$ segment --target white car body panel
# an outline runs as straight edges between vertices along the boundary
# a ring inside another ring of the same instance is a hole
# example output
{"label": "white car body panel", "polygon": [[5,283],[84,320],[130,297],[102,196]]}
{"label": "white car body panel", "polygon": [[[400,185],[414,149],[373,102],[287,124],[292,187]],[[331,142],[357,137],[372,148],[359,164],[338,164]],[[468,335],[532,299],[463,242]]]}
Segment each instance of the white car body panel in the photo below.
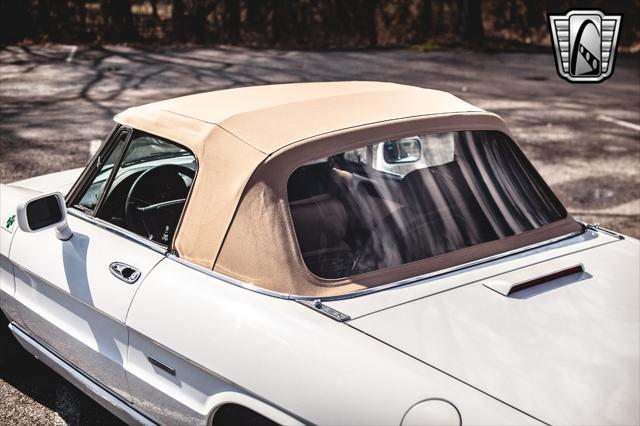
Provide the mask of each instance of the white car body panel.
{"label": "white car body panel", "polygon": [[[189,418],[174,417],[174,413],[188,409],[203,416],[215,407],[215,399],[210,397],[212,391],[225,392],[231,387],[239,393],[268,398],[265,403],[299,416],[300,421],[318,424],[399,424],[407,410],[417,402],[434,397],[452,401],[460,411],[465,422],[471,424],[541,424],[534,419],[462,383],[351,328],[348,324],[336,322],[292,300],[275,298],[235,286],[169,258],[155,268],[136,296],[126,323],[133,330],[127,374],[134,396],[154,401],[159,393],[174,400],[148,407],[151,416],[172,424],[188,424]],[[176,369],[176,377],[157,371],[143,356],[150,354]],[[202,380],[202,372],[209,372],[208,380]],[[149,342],[154,342],[155,347],[149,350]]]}
{"label": "white car body panel", "polygon": [[466,268],[445,272],[430,274],[424,278],[408,280],[405,284],[396,286],[383,291],[376,291],[364,297],[338,298],[333,300],[325,301],[327,305],[348,315],[353,319],[378,311],[402,304],[494,276],[559,257],[619,241],[619,238],[605,233],[589,229],[581,234],[567,238],[508,256],[503,256],[491,261],[485,261]]}
{"label": "white car body panel", "polygon": [[82,172],[84,168],[75,168],[77,169],[72,169],[34,177],[14,182],[11,185],[43,193],[55,192],[57,191],[66,194],[74,183],[75,183]]}
{"label": "white car body panel", "polygon": [[[351,325],[512,405],[550,424],[639,424],[640,420],[637,403],[640,399],[640,367],[637,356],[640,345],[640,277],[638,268],[627,267],[640,259],[640,245],[637,240],[627,239],[529,266],[519,270],[444,291],[354,320]],[[559,279],[517,292],[507,297],[487,287],[489,281],[521,282],[522,278],[539,276],[564,266],[584,265],[584,273]]]}
{"label": "white car body panel", "polygon": [[15,289],[13,274],[13,268],[8,259],[10,246],[18,226],[17,220],[14,216],[11,226],[7,227],[7,221],[16,214],[16,206],[22,201],[43,192],[54,192],[59,191],[65,193],[77,179],[83,169],[79,168],[18,181],[10,185],[0,185],[0,305],[8,312],[8,316],[19,322],[19,318],[6,298],[14,295]]}
{"label": "white car body panel", "polygon": [[[124,323],[133,297],[150,270],[162,259],[163,255],[70,214],[68,220],[74,236],[67,242],[57,239],[54,228],[30,234],[17,230],[11,249],[10,258],[15,267],[15,298],[18,310],[27,328],[69,361],[96,378],[100,382],[117,391],[120,396],[130,399],[124,372],[128,340],[128,333]],[[125,283],[110,273],[109,264],[115,261],[123,262],[136,268],[143,274],[135,284]]]}
{"label": "white car body panel", "polygon": [[90,379],[86,374],[70,365],[66,362],[57,354],[53,352],[43,344],[21,329],[14,323],[10,323],[9,328],[16,338],[19,343],[30,353],[68,381],[80,390],[95,400],[106,409],[110,411],[128,424],[132,424],[144,426],[153,426],[155,423],[138,412],[131,407],[125,404],[108,389]]}
{"label": "white car body panel", "polygon": [[33,190],[7,185],[0,185],[0,307],[9,319],[21,325],[24,325],[17,311],[14,301],[15,292],[14,269],[13,265],[9,259],[9,254],[11,245],[18,226],[16,214],[16,206],[22,201],[38,194],[38,192]]}
{"label": "white car body panel", "polygon": [[0,308],[10,320],[14,321],[22,325],[22,322],[17,312],[13,298],[15,293],[14,274],[13,266],[8,257],[0,254]]}

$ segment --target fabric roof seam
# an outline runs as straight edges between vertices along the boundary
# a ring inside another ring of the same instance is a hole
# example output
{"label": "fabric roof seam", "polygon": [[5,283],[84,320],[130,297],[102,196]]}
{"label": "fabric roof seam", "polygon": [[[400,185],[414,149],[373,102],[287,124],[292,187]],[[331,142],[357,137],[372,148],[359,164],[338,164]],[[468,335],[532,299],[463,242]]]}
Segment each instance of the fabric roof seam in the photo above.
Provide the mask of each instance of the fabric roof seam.
{"label": "fabric roof seam", "polygon": [[[235,218],[241,201],[244,196],[247,186],[256,170],[264,163],[265,159],[269,157],[269,154],[262,151],[253,146],[218,124],[213,124],[247,145],[253,149],[265,155],[265,157],[257,164],[255,166],[253,170],[246,180],[232,213],[228,222],[219,246],[214,255],[207,259],[202,259],[201,261],[207,264],[207,269],[214,271],[217,259],[225,242],[231,226]],[[207,143],[203,143],[203,159],[204,157]]]}
{"label": "fabric roof seam", "polygon": [[[271,106],[245,111],[231,115],[222,120],[213,122],[203,121],[212,124],[217,124],[224,128],[224,123],[233,119],[237,119],[246,116],[285,107],[295,109],[296,105],[300,105],[312,102],[335,100],[345,99],[354,96],[354,94],[341,94],[333,96],[313,98],[294,102],[285,103],[275,106]],[[387,120],[369,121],[353,126],[332,129],[331,131],[338,131],[360,126],[373,124],[377,123],[409,118],[416,116],[426,116],[431,114],[416,114],[418,115],[395,117]],[[381,90],[364,92],[359,94],[369,94],[367,95],[382,94],[397,91],[397,90]],[[287,144],[293,143],[323,134],[319,133],[303,138],[287,142]],[[474,110],[464,111],[455,111],[460,113],[469,112],[478,112],[479,108]],[[410,88],[403,87],[402,91],[413,92]],[[239,136],[238,137],[253,146],[247,139]],[[433,90],[431,89],[421,89],[424,90]],[[467,104],[471,107],[474,105]],[[460,101],[465,102],[458,98]]]}
{"label": "fabric roof seam", "polygon": [[[158,109],[157,111],[163,112],[175,115],[207,124],[212,126],[212,127],[200,143],[203,145],[203,150],[202,154],[204,158],[204,145],[210,143],[211,139],[210,135],[213,131],[215,127],[219,127],[240,141],[254,149],[268,156],[268,153],[261,150],[248,142],[228,129],[218,123],[209,121],[203,120],[199,118],[187,115],[181,114],[177,112],[165,109]],[[134,110],[142,107],[134,107],[123,111],[126,112],[130,110]],[[118,122],[117,117],[124,113],[121,113],[114,116],[114,121]]]}
{"label": "fabric roof seam", "polygon": [[[496,114],[489,111],[481,110],[471,110],[455,112],[442,112],[426,114],[419,114],[388,119],[368,122],[346,127],[334,129],[328,131],[315,134],[296,140],[290,141],[273,151],[266,152],[252,144],[223,125],[224,120],[221,122],[214,122],[203,120],[199,118],[182,114],[166,109],[159,109],[156,111],[165,112],[220,128],[252,148],[266,155],[265,161],[272,156],[292,145],[304,142],[331,136],[339,133],[352,131],[369,126],[373,126],[398,122],[406,120],[455,115],[474,115],[479,114],[485,116],[492,116],[501,120],[501,117]],[[212,131],[210,131],[201,143],[205,145],[211,142],[209,135]],[[123,112],[114,116],[114,121],[119,122],[117,119]],[[133,107],[124,111],[134,110],[141,107]],[[510,133],[506,132],[509,136],[513,136]],[[262,164],[261,162],[258,167]]]}
{"label": "fabric roof seam", "polygon": [[[468,110],[470,111],[452,112],[446,112],[414,115],[370,122],[328,131],[320,133],[290,142],[274,151],[268,154],[264,161],[273,156],[277,155],[282,151],[293,145],[303,143],[319,140],[342,133],[355,131],[366,128],[370,126],[375,126],[398,123],[412,120],[434,118],[452,116],[467,116],[472,115],[491,116],[501,119],[498,115],[484,110],[478,111]],[[437,131],[428,131],[423,134],[427,134],[440,133]],[[513,136],[508,132],[503,132],[511,137]]]}
{"label": "fabric roof seam", "polygon": [[[244,141],[218,124],[206,123],[211,126],[208,132],[203,138],[201,145],[203,162],[206,163],[211,160],[212,154],[208,150],[206,141],[210,140],[221,139],[225,136],[217,135],[212,135],[216,132],[220,132],[229,136],[231,140],[242,142],[238,147],[242,146],[246,147],[247,151],[257,153],[263,158],[268,155]],[[241,186],[242,189],[234,203],[235,206],[226,226],[222,228],[223,234],[218,246],[212,253],[211,257],[200,257],[196,259],[190,254],[185,257],[201,265],[205,265],[209,269],[213,271],[216,257],[224,243],[230,224],[231,224],[239,203],[242,198],[246,185],[249,180],[251,175],[244,179],[244,181]],[[254,169],[260,165],[262,161],[252,162]],[[186,206],[185,211],[190,208],[191,204]],[[180,250],[175,251],[181,256]],[[199,183],[196,181],[196,185]]]}

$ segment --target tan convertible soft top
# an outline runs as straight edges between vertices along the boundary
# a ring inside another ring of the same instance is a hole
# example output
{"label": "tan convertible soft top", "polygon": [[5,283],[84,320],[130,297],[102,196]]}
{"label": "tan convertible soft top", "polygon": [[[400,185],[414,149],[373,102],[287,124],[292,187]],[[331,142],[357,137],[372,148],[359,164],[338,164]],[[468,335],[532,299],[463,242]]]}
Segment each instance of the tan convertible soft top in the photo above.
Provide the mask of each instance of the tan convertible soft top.
{"label": "tan convertible soft top", "polygon": [[[502,120],[445,92],[389,83],[369,82],[333,82],[272,85],[216,91],[177,98],[129,109],[115,117],[117,122],[172,140],[189,148],[198,159],[198,172],[173,245],[181,258],[270,290],[288,294],[316,296],[341,294],[394,281],[452,265],[452,260],[434,262],[430,259],[338,280],[322,280],[307,271],[298,247],[288,207],[286,185],[289,174],[305,162],[384,140],[423,133],[453,130],[498,130],[510,134]],[[551,225],[546,229],[511,237],[463,250],[453,262],[458,264],[505,250],[576,230],[575,222],[568,219]]]}

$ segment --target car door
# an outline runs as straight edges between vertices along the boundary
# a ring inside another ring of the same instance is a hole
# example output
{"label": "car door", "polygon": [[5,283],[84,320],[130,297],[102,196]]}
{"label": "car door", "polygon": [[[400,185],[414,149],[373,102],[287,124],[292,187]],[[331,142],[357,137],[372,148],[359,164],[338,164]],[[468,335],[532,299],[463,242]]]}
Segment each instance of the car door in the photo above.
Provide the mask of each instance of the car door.
{"label": "car door", "polygon": [[[75,198],[68,200],[68,220],[73,236],[67,241],[58,240],[53,229],[31,233],[17,231],[10,255],[15,266],[16,284],[15,296],[20,314],[31,333],[68,361],[126,399],[131,401],[124,371],[128,345],[128,331],[125,325],[126,317],[135,293],[148,274],[166,253],[166,244],[161,244],[162,237],[145,235],[127,229],[128,220],[123,214],[127,209],[122,205],[137,179],[159,161],[172,162],[171,158],[159,160],[147,158],[155,156],[150,148],[141,149],[138,140],[156,140],[147,134],[132,139],[133,129],[123,128],[114,134],[102,150],[99,158],[93,162],[94,171],[85,172],[81,178],[86,180]],[[162,186],[162,179],[154,183]],[[180,155],[179,162],[186,162]]]}

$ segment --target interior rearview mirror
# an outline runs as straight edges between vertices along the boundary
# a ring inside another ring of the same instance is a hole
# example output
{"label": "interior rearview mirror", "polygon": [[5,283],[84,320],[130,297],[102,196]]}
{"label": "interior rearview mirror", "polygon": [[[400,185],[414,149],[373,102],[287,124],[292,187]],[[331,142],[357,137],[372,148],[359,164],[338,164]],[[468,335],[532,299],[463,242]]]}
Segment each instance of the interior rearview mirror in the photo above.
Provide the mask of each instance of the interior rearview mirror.
{"label": "interior rearview mirror", "polygon": [[55,227],[56,231],[56,236],[60,239],[65,241],[71,238],[73,234],[67,223],[67,219],[65,203],[63,195],[58,192],[48,194],[40,195],[23,202],[17,207],[17,216],[19,228],[25,232],[36,232]]}
{"label": "interior rearview mirror", "polygon": [[420,139],[416,137],[385,141],[383,147],[383,153],[385,162],[389,164],[411,163],[419,161],[422,156],[422,144]]}

